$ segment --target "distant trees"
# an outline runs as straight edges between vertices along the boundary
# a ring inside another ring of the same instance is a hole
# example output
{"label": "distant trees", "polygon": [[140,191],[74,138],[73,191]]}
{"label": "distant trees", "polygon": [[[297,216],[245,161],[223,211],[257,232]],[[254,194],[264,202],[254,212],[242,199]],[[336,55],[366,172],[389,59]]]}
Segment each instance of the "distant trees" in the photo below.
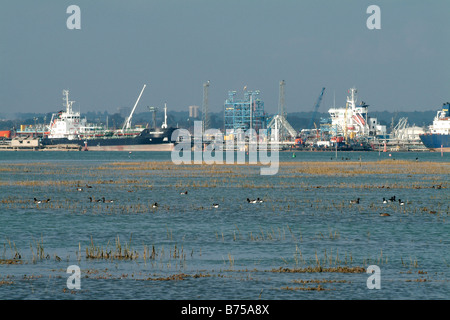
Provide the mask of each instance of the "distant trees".
{"label": "distant trees", "polygon": [[122,127],[126,118],[122,117],[119,113],[114,113],[113,115],[109,116],[108,121],[108,126],[111,128],[117,129]]}

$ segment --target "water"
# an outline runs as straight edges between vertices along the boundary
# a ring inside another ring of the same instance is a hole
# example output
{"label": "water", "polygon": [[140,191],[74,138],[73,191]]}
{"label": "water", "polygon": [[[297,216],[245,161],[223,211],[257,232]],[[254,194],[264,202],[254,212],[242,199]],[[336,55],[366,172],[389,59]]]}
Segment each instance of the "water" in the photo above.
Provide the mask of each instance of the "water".
{"label": "water", "polygon": [[[169,152],[1,152],[0,157],[0,299],[149,299],[153,300],[216,299],[318,300],[325,299],[444,299],[450,298],[449,271],[450,258],[448,217],[449,211],[448,170],[434,169],[434,165],[448,165],[450,154],[430,153],[383,153],[370,152],[354,153],[314,152],[280,153],[281,168],[276,176],[260,176],[258,166],[242,165],[222,166],[172,165]],[[324,268],[380,266],[381,289],[368,290],[367,281],[370,275],[364,272],[277,272],[281,269],[298,271],[320,266]],[[351,173],[367,163],[376,163],[380,160],[402,163],[398,170]],[[119,251],[124,255],[127,249],[134,259],[87,258],[87,250],[95,249],[113,254]],[[70,264],[81,268],[81,289],[67,289],[68,271]],[[322,163],[324,174],[305,172],[295,162]],[[344,174],[328,174],[322,162],[329,163],[330,169],[342,164],[351,171]],[[381,204],[381,198],[394,196],[405,201],[405,207],[395,203]],[[113,203],[90,202],[88,197],[114,199]],[[429,172],[414,168],[425,162],[430,164]],[[246,199],[264,198],[264,203],[248,204]],[[52,200],[48,203],[35,204],[33,198]],[[360,204],[352,205],[348,201],[360,197]],[[379,217],[382,212],[390,213],[389,217]],[[159,204],[159,208],[151,208],[154,202]],[[212,203],[219,203],[219,208],[213,208]],[[84,190],[76,191],[77,184]],[[432,188],[442,184],[442,189]]]}

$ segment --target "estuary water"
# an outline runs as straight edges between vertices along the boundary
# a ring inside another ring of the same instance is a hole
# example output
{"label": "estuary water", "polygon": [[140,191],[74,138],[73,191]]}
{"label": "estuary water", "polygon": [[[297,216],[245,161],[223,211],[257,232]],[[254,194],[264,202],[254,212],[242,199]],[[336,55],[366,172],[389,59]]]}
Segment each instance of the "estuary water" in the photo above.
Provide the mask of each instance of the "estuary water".
{"label": "estuary water", "polygon": [[[279,173],[268,176],[260,175],[260,165],[218,165],[172,164],[170,152],[0,152],[0,299],[70,299],[225,300],[420,299],[450,299],[449,175],[449,154],[432,153],[322,152],[279,152]],[[68,266],[79,267],[80,281],[69,279]],[[366,271],[369,266],[377,266],[379,271],[375,280]],[[383,199],[395,197],[395,201],[383,203]],[[248,203],[259,197],[263,202]],[[371,284],[380,284],[379,288],[371,288]],[[359,204],[350,202],[359,198]]]}

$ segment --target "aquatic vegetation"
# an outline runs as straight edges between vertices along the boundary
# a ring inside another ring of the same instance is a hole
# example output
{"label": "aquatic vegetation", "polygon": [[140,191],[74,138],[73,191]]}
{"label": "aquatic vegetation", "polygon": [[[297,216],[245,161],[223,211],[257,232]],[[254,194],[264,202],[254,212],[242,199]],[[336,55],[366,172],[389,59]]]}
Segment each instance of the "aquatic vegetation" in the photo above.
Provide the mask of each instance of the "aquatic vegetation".
{"label": "aquatic vegetation", "polygon": [[366,269],[362,267],[355,266],[355,267],[342,266],[338,267],[321,267],[320,265],[315,267],[295,268],[285,268],[281,267],[277,269],[273,269],[269,271],[271,272],[278,273],[322,273],[326,272],[333,273],[365,273]]}

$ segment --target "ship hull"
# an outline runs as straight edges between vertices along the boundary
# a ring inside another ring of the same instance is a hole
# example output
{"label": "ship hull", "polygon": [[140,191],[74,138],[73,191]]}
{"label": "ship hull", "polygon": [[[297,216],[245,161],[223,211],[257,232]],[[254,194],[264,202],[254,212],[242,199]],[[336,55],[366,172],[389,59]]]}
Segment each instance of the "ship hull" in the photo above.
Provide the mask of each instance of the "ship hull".
{"label": "ship hull", "polygon": [[423,144],[431,151],[437,151],[450,152],[450,135],[440,134],[421,134],[420,138]]}
{"label": "ship hull", "polygon": [[57,138],[44,138],[41,142],[43,147],[75,145],[79,146],[81,150],[88,151],[171,151],[175,145],[171,141],[171,135],[174,129],[170,128],[157,133],[151,132],[146,128],[142,132],[135,136],[116,136],[79,139]]}
{"label": "ship hull", "polygon": [[125,151],[129,152],[142,151],[172,151],[175,144],[171,143],[161,143],[159,144],[153,144],[131,145],[127,145],[105,146],[88,146],[87,149],[83,149],[83,150],[88,151]]}

